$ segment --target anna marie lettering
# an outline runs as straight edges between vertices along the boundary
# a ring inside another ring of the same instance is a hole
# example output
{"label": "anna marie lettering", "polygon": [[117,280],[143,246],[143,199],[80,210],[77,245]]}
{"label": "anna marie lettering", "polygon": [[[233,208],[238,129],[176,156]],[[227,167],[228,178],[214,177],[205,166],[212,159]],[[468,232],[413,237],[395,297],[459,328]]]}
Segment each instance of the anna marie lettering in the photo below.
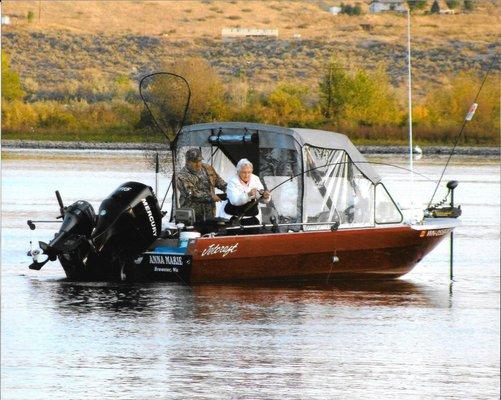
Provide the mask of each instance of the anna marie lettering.
{"label": "anna marie lettering", "polygon": [[202,251],[201,256],[213,255],[218,254],[222,254],[223,257],[225,257],[229,254],[236,252],[237,246],[238,248],[238,243],[234,243],[236,244],[225,246],[216,244],[212,244],[207,248]]}

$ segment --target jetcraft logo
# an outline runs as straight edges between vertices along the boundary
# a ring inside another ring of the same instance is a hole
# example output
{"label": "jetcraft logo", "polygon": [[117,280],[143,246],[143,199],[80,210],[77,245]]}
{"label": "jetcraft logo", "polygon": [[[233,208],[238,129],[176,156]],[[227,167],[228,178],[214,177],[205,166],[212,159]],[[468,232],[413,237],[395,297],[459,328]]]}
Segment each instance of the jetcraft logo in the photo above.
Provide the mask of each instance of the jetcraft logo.
{"label": "jetcraft logo", "polygon": [[229,254],[234,253],[236,252],[238,247],[238,243],[233,244],[229,245],[223,246],[225,245],[212,244],[207,248],[202,251],[201,256],[214,255],[218,254],[222,254],[222,257],[226,257]]}

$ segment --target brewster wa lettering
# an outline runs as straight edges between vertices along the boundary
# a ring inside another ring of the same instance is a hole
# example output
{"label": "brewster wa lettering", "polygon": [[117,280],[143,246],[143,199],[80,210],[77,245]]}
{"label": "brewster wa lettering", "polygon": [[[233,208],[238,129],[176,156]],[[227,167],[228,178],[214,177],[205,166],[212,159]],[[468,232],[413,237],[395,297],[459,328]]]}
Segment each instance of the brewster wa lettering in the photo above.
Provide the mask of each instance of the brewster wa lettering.
{"label": "brewster wa lettering", "polygon": [[202,251],[201,256],[214,255],[218,254],[222,254],[222,257],[226,257],[229,254],[236,252],[238,245],[238,243],[236,243],[232,245],[223,246],[225,245],[212,244],[207,248]]}

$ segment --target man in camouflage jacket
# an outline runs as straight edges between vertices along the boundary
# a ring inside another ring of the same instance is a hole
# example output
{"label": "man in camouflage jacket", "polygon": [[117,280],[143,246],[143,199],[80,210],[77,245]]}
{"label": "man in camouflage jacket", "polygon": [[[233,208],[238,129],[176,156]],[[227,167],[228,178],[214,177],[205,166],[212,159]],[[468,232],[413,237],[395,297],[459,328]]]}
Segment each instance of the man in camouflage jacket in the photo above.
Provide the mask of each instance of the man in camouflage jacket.
{"label": "man in camouflage jacket", "polygon": [[193,208],[195,212],[196,223],[201,223],[207,220],[214,218],[216,209],[215,204],[222,199],[215,194],[215,188],[225,191],[227,184],[216,172],[212,166],[202,163],[202,155],[199,149],[194,148],[187,151],[186,156],[186,165],[179,173],[177,178],[178,188],[180,195],[180,208]]}

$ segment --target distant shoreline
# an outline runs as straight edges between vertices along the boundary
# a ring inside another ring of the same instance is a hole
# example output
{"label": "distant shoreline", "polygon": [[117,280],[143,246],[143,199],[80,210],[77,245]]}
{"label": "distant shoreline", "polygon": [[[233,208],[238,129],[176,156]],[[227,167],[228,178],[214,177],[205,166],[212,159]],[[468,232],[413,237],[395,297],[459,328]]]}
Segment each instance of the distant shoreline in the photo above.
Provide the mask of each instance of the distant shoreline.
{"label": "distant shoreline", "polygon": [[[143,150],[164,151],[168,150],[167,146],[162,143],[122,143],[86,142],[48,141],[14,140],[1,140],[2,149],[49,149],[72,150]],[[408,154],[408,146],[390,145],[358,145],[357,148],[364,154]],[[460,155],[491,156],[499,156],[501,152],[499,147],[458,147],[455,153]],[[423,154],[447,154],[451,151],[452,147],[442,146],[422,146]]]}

